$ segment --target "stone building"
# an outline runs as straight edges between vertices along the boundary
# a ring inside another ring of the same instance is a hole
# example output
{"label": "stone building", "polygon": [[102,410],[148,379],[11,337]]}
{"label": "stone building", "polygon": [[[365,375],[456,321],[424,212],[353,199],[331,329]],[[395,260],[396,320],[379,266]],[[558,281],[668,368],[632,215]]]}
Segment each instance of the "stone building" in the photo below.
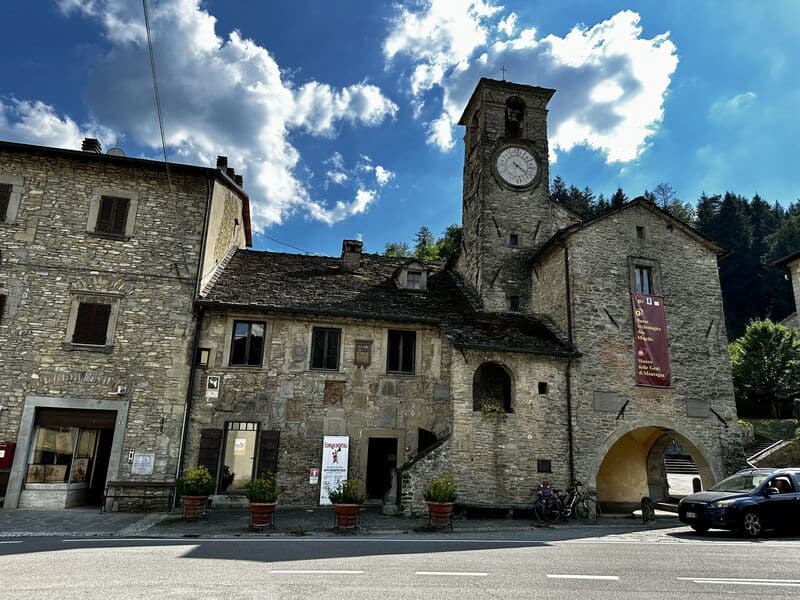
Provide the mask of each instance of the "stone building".
{"label": "stone building", "polygon": [[179,467],[196,324],[193,302],[202,286],[211,280],[219,263],[238,247],[250,245],[249,203],[240,179],[221,157],[217,169],[170,163],[167,173],[164,163],[125,157],[117,148],[103,155],[97,140],[85,140],[82,152],[4,142],[0,143],[0,429],[0,496],[5,498],[4,507],[66,507],[101,502],[106,480],[172,481]]}
{"label": "stone building", "polygon": [[205,464],[216,475],[219,495],[239,495],[253,474],[276,470],[285,503],[311,505],[320,499],[319,470],[324,436],[348,436],[350,476],[362,478],[368,496],[412,512],[421,508],[421,487],[433,474],[455,473],[462,502],[484,507],[529,502],[537,482],[546,477],[562,488],[576,478],[596,488],[605,507],[625,509],[647,494],[659,499],[667,493],[663,450],[675,440],[691,454],[706,487],[739,465],[743,457],[731,382],[717,264],[726,250],[642,198],[589,222],[550,200],[546,105],[555,90],[481,79],[459,122],[466,127],[461,249],[447,264],[365,254],[359,241],[344,240],[341,257],[319,257],[236,250],[199,294],[201,363],[194,379],[185,462]]}

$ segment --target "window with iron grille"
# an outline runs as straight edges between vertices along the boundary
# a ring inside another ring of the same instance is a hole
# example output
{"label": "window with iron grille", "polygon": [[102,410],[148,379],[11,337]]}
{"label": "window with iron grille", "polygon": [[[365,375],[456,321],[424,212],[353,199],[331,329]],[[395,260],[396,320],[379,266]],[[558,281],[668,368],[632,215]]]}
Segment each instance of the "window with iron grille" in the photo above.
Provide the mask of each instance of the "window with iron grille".
{"label": "window with iron grille", "polygon": [[112,196],[102,196],[98,210],[98,216],[95,231],[99,233],[103,233],[115,235],[124,235],[126,231],[126,227],[130,201],[128,198]]}
{"label": "window with iron grille", "polygon": [[388,330],[387,372],[392,373],[398,373],[413,374],[415,371],[415,355],[416,331],[400,330]]}
{"label": "window with iron grille", "polygon": [[229,365],[250,366],[260,366],[262,363],[266,323],[262,322],[242,321],[234,321],[232,341]]}
{"label": "window with iron grille", "polygon": [[6,220],[7,215],[10,203],[13,186],[10,184],[4,183],[0,183],[0,223]]}
{"label": "window with iron grille", "polygon": [[80,302],[77,310],[77,314],[73,333],[71,341],[75,344],[82,344],[102,346],[106,345],[107,341],[109,320],[111,315],[111,305],[107,304],[84,302]]}
{"label": "window with iron grille", "polygon": [[311,369],[332,370],[338,370],[339,366],[339,362],[341,330],[337,328],[328,328],[314,327],[312,334]]}

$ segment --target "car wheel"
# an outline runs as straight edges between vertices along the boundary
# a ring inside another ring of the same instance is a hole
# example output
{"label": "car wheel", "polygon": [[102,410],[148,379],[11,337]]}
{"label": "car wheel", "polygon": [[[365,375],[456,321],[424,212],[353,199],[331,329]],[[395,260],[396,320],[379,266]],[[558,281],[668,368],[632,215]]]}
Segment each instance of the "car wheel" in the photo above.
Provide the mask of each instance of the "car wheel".
{"label": "car wheel", "polygon": [[751,538],[755,538],[760,536],[763,530],[762,520],[758,514],[754,512],[747,512],[742,519],[742,529],[746,536]]}
{"label": "car wheel", "polygon": [[694,524],[690,527],[695,531],[702,534],[707,533],[709,530],[709,526],[703,525]]}

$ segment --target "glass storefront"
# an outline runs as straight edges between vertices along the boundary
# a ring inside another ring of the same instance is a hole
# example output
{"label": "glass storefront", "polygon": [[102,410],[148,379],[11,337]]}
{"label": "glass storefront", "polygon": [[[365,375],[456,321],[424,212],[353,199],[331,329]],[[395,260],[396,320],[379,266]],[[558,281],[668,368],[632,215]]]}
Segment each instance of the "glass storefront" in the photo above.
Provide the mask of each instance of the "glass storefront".
{"label": "glass storefront", "polygon": [[30,459],[28,465],[26,483],[79,483],[88,484],[91,478],[99,433],[98,429],[85,429],[77,427],[64,427],[36,426]]}

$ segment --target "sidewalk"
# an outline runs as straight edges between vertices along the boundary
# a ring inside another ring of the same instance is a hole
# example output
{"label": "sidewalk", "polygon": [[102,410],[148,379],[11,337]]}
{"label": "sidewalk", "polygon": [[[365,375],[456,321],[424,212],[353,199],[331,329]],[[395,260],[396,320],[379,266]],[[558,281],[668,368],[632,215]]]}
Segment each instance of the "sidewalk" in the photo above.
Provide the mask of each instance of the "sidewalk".
{"label": "sidewalk", "polygon": [[[279,507],[275,514],[275,530],[263,532],[248,529],[248,511],[240,509],[226,510],[208,510],[206,518],[195,521],[183,521],[180,512],[164,513],[100,513],[97,509],[37,510],[0,510],[0,537],[55,536],[80,537],[84,536],[151,537],[171,538],[180,537],[202,537],[340,535],[333,529],[334,519],[333,508],[321,507],[309,509]],[[676,527],[680,523],[674,518],[658,519],[645,526],[637,519],[613,516],[602,518],[596,526],[573,520],[547,528],[529,519],[510,520],[504,519],[454,519],[454,532],[466,533],[521,532],[544,531],[551,533],[581,529],[599,535]],[[361,512],[359,535],[390,535],[429,531],[426,516],[408,518],[382,515],[379,508],[370,507]]]}

